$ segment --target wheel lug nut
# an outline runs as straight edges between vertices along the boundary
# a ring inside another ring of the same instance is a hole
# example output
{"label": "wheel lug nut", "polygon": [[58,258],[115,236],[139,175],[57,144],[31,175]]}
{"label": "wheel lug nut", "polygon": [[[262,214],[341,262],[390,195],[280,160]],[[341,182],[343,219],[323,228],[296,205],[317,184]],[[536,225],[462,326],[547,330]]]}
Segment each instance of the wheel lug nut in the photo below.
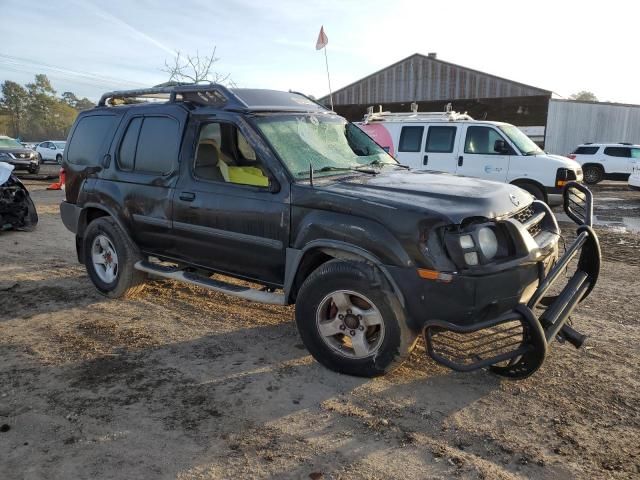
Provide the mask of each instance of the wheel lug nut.
{"label": "wheel lug nut", "polygon": [[344,330],[346,329],[345,325],[340,325],[340,330]]}
{"label": "wheel lug nut", "polygon": [[354,336],[356,332],[354,331],[356,330],[351,330],[350,333],[351,336]]}
{"label": "wheel lug nut", "polygon": [[344,319],[344,315],[340,314],[339,313],[338,317],[341,321],[342,320]]}
{"label": "wheel lug nut", "polygon": [[357,316],[358,320],[362,320],[362,315],[359,315]]}
{"label": "wheel lug nut", "polygon": [[360,325],[359,328],[360,331],[363,331],[364,330],[364,326]]}
{"label": "wheel lug nut", "polygon": [[352,312],[352,310],[348,309],[347,312],[347,314],[351,314]]}

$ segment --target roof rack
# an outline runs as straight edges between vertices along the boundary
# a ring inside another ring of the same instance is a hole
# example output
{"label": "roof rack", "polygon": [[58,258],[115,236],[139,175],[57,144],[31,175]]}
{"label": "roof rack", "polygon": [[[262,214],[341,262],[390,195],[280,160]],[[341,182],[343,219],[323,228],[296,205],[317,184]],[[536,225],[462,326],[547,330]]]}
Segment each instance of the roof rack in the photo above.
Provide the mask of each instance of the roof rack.
{"label": "roof rack", "polygon": [[364,123],[381,122],[390,120],[412,122],[421,120],[450,122],[460,120],[472,120],[474,119],[465,112],[463,113],[452,111],[451,107],[451,103],[447,104],[445,112],[419,112],[417,103],[411,103],[411,112],[406,112],[394,113],[386,111],[382,111],[382,107],[380,104],[378,112],[374,112],[372,107],[368,107],[367,113],[364,117]]}
{"label": "roof rack", "polygon": [[114,91],[103,94],[97,106],[113,106],[115,100],[121,100],[126,102],[127,99],[136,101],[165,100],[169,102],[188,101],[203,105],[213,105],[218,106],[225,105],[232,108],[247,109],[248,105],[239,97],[226,87],[219,84],[212,83],[208,84],[180,84],[172,86],[166,86],[141,89]]}

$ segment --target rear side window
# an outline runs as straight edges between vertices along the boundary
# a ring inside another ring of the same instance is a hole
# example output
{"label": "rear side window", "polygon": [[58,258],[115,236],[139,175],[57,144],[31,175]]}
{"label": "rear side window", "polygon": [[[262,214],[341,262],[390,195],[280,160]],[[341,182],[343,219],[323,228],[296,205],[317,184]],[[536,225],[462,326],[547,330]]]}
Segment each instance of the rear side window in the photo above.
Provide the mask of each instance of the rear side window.
{"label": "rear side window", "polygon": [[401,132],[399,145],[398,152],[419,152],[421,149],[421,145],[423,136],[424,128],[423,126],[403,126]]}
{"label": "rear side window", "polygon": [[631,151],[631,157],[633,158],[640,159],[640,148],[632,148]]}
{"label": "rear side window", "polygon": [[618,157],[630,157],[631,155],[630,151],[631,149],[627,147],[606,147],[604,150],[604,154],[611,156]]}
{"label": "rear side window", "polygon": [[175,119],[168,117],[134,117],[129,124],[118,151],[118,167],[123,170],[162,175],[171,172],[177,160],[180,138],[179,124]]}
{"label": "rear side window", "polygon": [[136,117],[131,120],[119,149],[118,156],[118,165],[123,170],[133,170],[134,166],[134,162],[139,133],[142,122],[142,117]]}
{"label": "rear side window", "polygon": [[140,130],[135,160],[135,171],[163,174],[171,171],[177,158],[180,135],[179,134],[179,124],[175,119],[167,117],[145,117]]}
{"label": "rear side window", "polygon": [[579,146],[581,147],[577,147],[573,154],[584,155],[594,155],[599,149],[599,147],[595,146]]}
{"label": "rear side window", "polygon": [[431,126],[428,130],[425,152],[440,153],[451,153],[453,150],[457,127],[447,126]]}
{"label": "rear side window", "polygon": [[67,150],[67,161],[72,164],[81,165],[97,165],[100,160],[100,155],[102,148],[114,125],[116,120],[116,116],[110,115],[95,115],[81,118],[74,131]]}

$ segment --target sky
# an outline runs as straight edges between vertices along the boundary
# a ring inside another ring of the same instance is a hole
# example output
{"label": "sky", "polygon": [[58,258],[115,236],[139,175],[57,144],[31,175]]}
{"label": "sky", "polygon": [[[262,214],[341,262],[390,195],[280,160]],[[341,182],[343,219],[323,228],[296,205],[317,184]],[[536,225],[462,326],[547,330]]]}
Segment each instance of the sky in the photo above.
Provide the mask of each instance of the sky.
{"label": "sky", "polygon": [[300,91],[319,97],[328,93],[324,53],[314,48],[321,24],[329,38],[327,53],[333,91],[415,53],[437,52],[439,59],[552,91],[564,98],[581,90],[591,90],[602,101],[640,104],[640,63],[637,59],[640,36],[636,19],[640,17],[640,2],[629,1],[484,1],[334,0],[182,0],[178,1],[122,0],[0,0],[3,30],[0,40],[0,79],[28,83],[36,73],[46,73],[59,93],[69,91],[96,100],[104,91],[151,86],[169,79],[162,70],[167,60],[171,64],[176,52],[208,54],[215,46],[218,60],[213,69],[230,75],[236,86]]}

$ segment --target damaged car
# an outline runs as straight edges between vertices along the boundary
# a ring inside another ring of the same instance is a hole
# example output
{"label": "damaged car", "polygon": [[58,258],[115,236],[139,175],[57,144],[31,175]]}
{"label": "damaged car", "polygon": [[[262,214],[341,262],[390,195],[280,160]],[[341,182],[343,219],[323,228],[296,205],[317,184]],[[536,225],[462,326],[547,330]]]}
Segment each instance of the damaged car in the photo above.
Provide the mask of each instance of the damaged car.
{"label": "damaged car", "polygon": [[[585,337],[568,325],[569,316],[597,285],[601,255],[597,236],[592,227],[592,193],[578,182],[568,182],[563,189],[564,212],[576,223],[576,236],[563,253],[559,250],[560,227],[548,206],[517,186],[455,175],[414,170],[400,164],[360,129],[301,93],[255,89],[231,89],[215,84],[166,87],[106,93],[96,108],[81,112],[72,128],[62,162],[66,173],[66,200],[59,206],[63,223],[75,236],[77,255],[99,293],[114,299],[139,293],[149,275],[184,282],[251,301],[283,305],[295,304],[295,322],[305,346],[317,361],[336,372],[371,377],[390,371],[408,357],[421,335],[432,359],[457,371],[488,368],[499,375],[514,379],[528,377],[542,366],[555,338],[580,347]],[[250,281],[247,286],[226,278]]]}
{"label": "damaged car", "polygon": [[38,222],[38,218],[35,206],[26,188],[18,178],[13,173],[14,166],[4,162],[0,162],[0,231],[11,230],[18,230],[29,231],[33,229]]}

